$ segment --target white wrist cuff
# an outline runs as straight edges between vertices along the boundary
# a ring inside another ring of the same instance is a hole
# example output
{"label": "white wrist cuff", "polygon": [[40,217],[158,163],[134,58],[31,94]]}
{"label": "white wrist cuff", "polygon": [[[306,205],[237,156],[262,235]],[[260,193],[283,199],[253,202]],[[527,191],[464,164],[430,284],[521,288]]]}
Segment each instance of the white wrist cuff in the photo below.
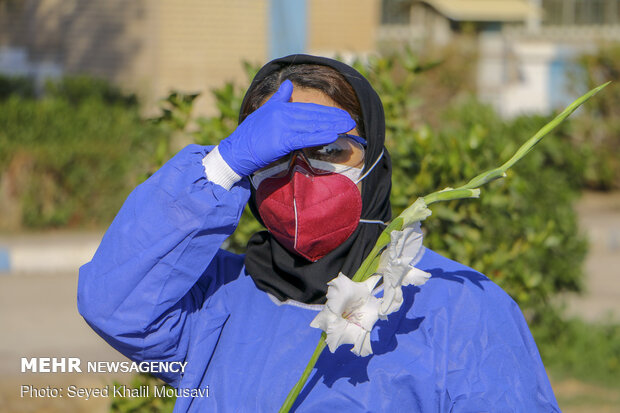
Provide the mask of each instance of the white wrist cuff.
{"label": "white wrist cuff", "polygon": [[237,182],[243,178],[235,172],[234,172],[221,156],[217,146],[203,158],[202,163],[204,167],[206,176],[208,180],[219,185],[228,190]]}

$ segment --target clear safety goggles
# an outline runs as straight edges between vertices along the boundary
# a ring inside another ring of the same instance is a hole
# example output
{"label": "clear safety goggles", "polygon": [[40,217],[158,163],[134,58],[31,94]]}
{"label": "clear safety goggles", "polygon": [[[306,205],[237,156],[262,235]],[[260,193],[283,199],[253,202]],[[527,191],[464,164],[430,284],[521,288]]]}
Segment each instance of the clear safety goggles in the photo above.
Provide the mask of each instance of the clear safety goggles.
{"label": "clear safety goggles", "polygon": [[364,164],[365,149],[366,141],[359,136],[347,134],[340,134],[335,142],[325,145],[305,148],[293,152],[283,157],[260,169],[251,176],[251,180],[255,188],[266,178],[277,178],[285,176],[290,173],[292,164],[300,163],[298,160],[303,160],[304,167],[314,174],[319,175],[331,173],[339,173],[347,175],[351,174],[356,176],[360,175]]}
{"label": "clear safety goggles", "polygon": [[325,170],[315,167],[313,164],[317,165],[316,160],[321,167],[326,163],[357,168],[361,167],[364,161],[365,149],[366,141],[359,136],[347,134],[340,134],[336,140],[330,144],[319,146],[305,148],[291,153],[258,170],[257,173],[262,174],[267,171],[273,171],[272,177],[277,177],[278,174],[285,175],[291,164],[297,156],[301,156],[312,169],[312,173],[322,174],[334,172],[330,170]]}

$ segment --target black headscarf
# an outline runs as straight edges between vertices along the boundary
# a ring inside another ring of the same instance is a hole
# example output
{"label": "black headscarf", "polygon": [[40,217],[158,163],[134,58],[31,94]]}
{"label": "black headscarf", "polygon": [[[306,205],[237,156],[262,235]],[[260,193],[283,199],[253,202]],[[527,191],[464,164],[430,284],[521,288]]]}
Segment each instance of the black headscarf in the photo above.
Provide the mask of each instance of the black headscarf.
{"label": "black headscarf", "polygon": [[[253,279],[258,288],[273,295],[282,301],[289,299],[309,304],[325,303],[327,288],[327,283],[341,272],[351,278],[374,245],[384,226],[380,224],[360,223],[355,231],[345,242],[316,262],[311,262],[302,257],[287,250],[267,231],[262,231],[255,234],[249,239],[245,260],[246,271]],[[360,103],[367,143],[365,158],[365,170],[369,169],[383,152],[382,157],[374,168],[362,181],[362,208],[361,219],[387,222],[391,217],[389,198],[391,187],[391,164],[388,152],[384,147],[385,135],[385,122],[383,108],[380,98],[365,78],[353,68],[341,62],[326,58],[299,54],[285,57],[269,62],[258,72],[249,88],[250,91],[267,76],[289,65],[304,64],[324,65],[333,68],[343,75],[353,88]],[[262,223],[256,204],[254,187],[252,191],[249,205],[255,217]],[[244,107],[248,94],[246,94],[242,107]]]}

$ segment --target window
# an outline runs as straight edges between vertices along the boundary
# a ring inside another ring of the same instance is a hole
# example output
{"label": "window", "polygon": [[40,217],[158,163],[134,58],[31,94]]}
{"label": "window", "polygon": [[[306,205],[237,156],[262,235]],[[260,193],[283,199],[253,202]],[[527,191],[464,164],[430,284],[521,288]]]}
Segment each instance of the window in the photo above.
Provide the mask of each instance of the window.
{"label": "window", "polygon": [[410,25],[410,11],[412,0],[381,0],[381,25]]}
{"label": "window", "polygon": [[604,24],[611,25],[616,25],[620,24],[620,0],[542,0],[542,6],[545,12],[544,21],[544,25],[600,25]]}

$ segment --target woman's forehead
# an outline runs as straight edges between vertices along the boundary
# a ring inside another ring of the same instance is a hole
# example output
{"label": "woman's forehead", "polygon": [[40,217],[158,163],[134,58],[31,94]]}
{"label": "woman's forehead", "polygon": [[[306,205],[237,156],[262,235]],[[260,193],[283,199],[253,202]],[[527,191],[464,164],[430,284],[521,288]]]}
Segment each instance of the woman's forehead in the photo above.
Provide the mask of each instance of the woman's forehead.
{"label": "woman's forehead", "polygon": [[[320,90],[312,88],[306,88],[294,85],[293,91],[291,97],[291,102],[313,103],[325,106],[337,107],[342,109],[342,107],[338,104],[326,94]],[[261,107],[265,103],[272,97],[274,93],[270,93],[261,103]]]}
{"label": "woman's forehead", "polygon": [[313,103],[323,105],[323,106],[340,107],[336,102],[327,95],[318,89],[304,88],[299,87],[295,85],[291,98],[291,102]]}

